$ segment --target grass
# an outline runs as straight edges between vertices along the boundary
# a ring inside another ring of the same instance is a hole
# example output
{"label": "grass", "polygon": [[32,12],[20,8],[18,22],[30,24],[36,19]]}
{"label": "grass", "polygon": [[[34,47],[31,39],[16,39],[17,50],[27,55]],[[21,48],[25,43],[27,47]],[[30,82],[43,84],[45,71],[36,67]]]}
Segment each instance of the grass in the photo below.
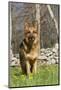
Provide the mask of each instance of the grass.
{"label": "grass", "polygon": [[58,83],[58,65],[56,64],[54,65],[44,65],[40,66],[36,74],[34,75],[35,74],[30,74],[30,76],[28,77],[22,73],[21,68],[19,67],[10,67],[10,87],[16,87],[29,86],[33,86],[46,85],[57,85]]}

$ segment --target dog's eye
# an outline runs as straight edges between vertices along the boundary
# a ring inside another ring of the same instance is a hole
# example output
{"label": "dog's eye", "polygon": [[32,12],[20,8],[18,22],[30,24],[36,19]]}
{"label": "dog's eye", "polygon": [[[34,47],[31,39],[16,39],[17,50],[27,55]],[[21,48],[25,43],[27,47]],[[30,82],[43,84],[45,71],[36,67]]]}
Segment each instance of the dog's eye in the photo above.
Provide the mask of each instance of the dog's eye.
{"label": "dog's eye", "polygon": [[29,34],[30,32],[31,31],[26,32]]}
{"label": "dog's eye", "polygon": [[33,33],[38,33],[35,31],[33,31]]}

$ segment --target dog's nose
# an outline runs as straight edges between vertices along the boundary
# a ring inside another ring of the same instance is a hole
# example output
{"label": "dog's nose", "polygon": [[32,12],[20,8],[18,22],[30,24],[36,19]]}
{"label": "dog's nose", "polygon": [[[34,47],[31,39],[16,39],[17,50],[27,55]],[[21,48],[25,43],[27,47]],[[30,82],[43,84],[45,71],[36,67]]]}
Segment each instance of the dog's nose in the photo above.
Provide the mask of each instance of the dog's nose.
{"label": "dog's nose", "polygon": [[30,42],[31,40],[34,41],[34,37],[31,35],[29,38]]}

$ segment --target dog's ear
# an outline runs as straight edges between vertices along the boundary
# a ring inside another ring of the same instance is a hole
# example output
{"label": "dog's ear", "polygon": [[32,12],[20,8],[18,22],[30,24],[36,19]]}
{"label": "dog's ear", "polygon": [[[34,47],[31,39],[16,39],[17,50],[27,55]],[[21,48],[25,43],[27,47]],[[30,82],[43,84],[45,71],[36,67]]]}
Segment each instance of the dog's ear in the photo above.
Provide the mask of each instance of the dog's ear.
{"label": "dog's ear", "polygon": [[27,22],[25,22],[24,26],[24,30],[28,30],[29,26],[29,23]]}

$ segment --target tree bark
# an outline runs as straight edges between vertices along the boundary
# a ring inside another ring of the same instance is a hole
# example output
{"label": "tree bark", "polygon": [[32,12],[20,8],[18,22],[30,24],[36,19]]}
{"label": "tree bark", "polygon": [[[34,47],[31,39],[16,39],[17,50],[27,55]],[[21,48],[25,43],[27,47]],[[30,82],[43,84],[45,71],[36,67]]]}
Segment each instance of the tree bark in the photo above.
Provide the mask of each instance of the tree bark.
{"label": "tree bark", "polygon": [[58,34],[58,24],[54,16],[54,14],[50,6],[51,5],[47,5],[47,7],[51,17],[54,21],[57,32],[57,36]]}
{"label": "tree bark", "polygon": [[38,33],[39,45],[39,49],[38,52],[40,56],[40,40],[41,42],[40,37],[40,4],[36,4],[36,19],[38,23]]}

